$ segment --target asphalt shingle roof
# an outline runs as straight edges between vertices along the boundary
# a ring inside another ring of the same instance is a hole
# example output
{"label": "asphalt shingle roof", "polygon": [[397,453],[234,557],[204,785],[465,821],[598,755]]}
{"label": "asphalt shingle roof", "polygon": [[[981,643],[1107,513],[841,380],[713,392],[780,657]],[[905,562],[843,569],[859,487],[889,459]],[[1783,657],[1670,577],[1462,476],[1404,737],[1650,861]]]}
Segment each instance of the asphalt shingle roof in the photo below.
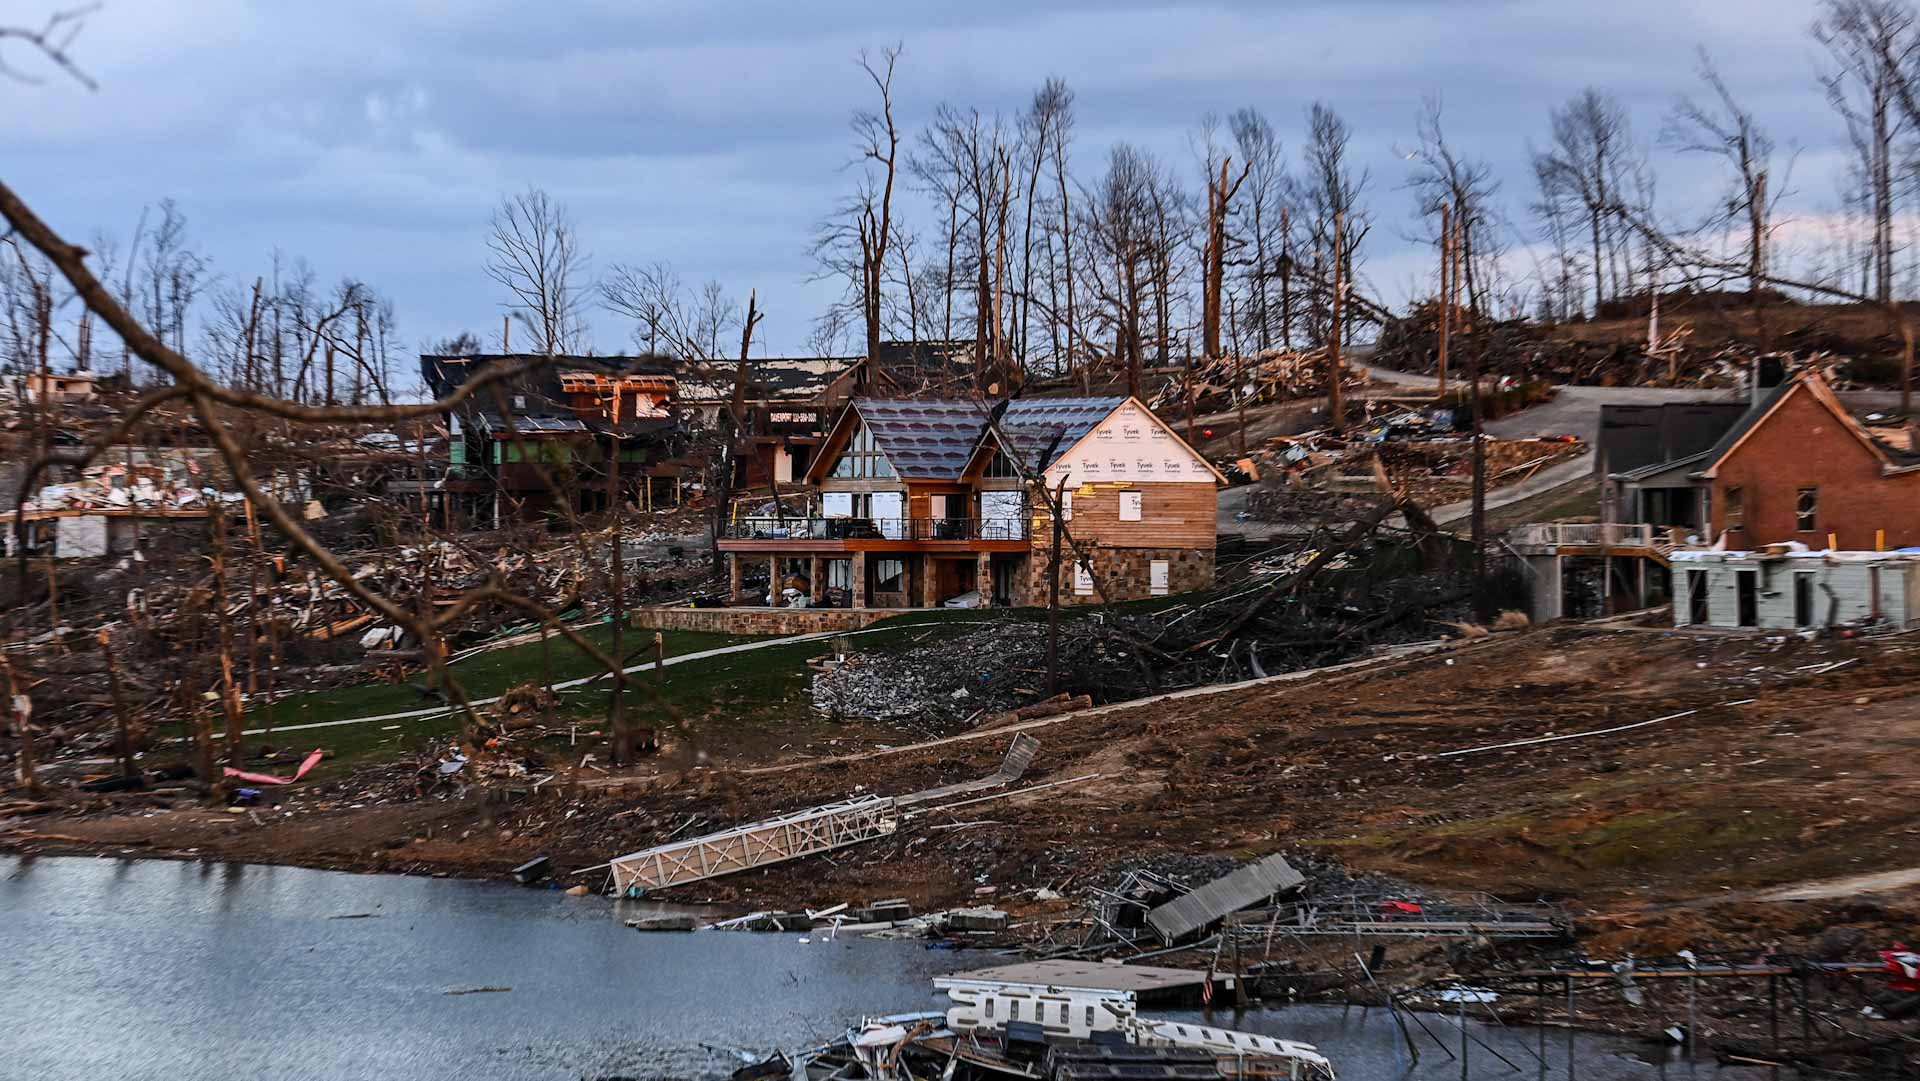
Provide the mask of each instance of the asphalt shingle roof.
{"label": "asphalt shingle roof", "polygon": [[[967,399],[910,400],[856,399],[853,406],[896,472],[905,477],[933,479],[958,479],[987,428],[989,404]],[[1043,470],[1126,401],[1124,397],[1018,400],[1008,403],[998,422],[1012,450],[1030,469]]]}
{"label": "asphalt shingle roof", "polygon": [[854,409],[895,471],[903,477],[934,479],[957,479],[962,473],[985,426],[987,405],[973,400],[926,400],[856,399]]}

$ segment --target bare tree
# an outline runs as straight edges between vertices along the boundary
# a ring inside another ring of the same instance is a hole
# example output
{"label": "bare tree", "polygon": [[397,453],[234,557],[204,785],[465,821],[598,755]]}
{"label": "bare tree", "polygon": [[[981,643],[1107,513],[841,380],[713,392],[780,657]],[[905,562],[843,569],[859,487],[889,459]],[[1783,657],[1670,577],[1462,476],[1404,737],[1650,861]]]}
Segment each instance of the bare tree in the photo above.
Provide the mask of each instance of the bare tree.
{"label": "bare tree", "polygon": [[1826,49],[1831,66],[1819,76],[1831,105],[1844,121],[1852,145],[1864,165],[1866,196],[1872,223],[1871,259],[1874,298],[1883,304],[1891,300],[1893,285],[1893,223],[1895,212],[1894,160],[1899,142],[1916,120],[1912,91],[1913,67],[1920,54],[1920,40],[1913,11],[1903,0],[1825,0],[1809,32]]}
{"label": "bare tree", "polygon": [[1084,278],[1100,308],[1094,318],[1112,335],[1115,360],[1125,369],[1129,395],[1138,395],[1144,346],[1142,323],[1150,303],[1156,241],[1154,195],[1158,165],[1149,153],[1123,142],[1111,148],[1106,172],[1085,199],[1082,232],[1092,243]]}
{"label": "bare tree", "polygon": [[1251,163],[1243,163],[1237,177],[1229,180],[1231,160],[1229,154],[1207,154],[1206,187],[1207,203],[1205,232],[1202,244],[1202,329],[1203,353],[1210,361],[1223,357],[1221,331],[1225,274],[1230,240],[1228,222],[1233,200],[1251,173]]}
{"label": "bare tree", "polygon": [[1335,333],[1344,333],[1344,321],[1337,327],[1332,319],[1332,266],[1340,265],[1339,279],[1352,289],[1357,253],[1371,226],[1361,200],[1371,176],[1366,169],[1355,172],[1347,157],[1352,134],[1350,126],[1325,102],[1315,102],[1308,109],[1308,135],[1300,172],[1289,179],[1290,197],[1299,214],[1295,224],[1304,230],[1303,245],[1323,267],[1308,278],[1314,289],[1310,314],[1313,339],[1325,344]]}
{"label": "bare tree", "polygon": [[616,262],[609,267],[605,278],[598,283],[603,307],[634,321],[633,340],[647,354],[683,355],[682,340],[688,331],[685,321],[682,284],[671,266],[663,262],[639,265]]}
{"label": "bare tree", "polygon": [[[850,122],[855,135],[859,172],[854,191],[818,226],[810,250],[821,277],[846,279],[844,298],[833,307],[850,307],[856,310],[865,335],[864,355],[877,359],[886,324],[885,287],[888,281],[888,254],[900,231],[892,215],[901,137],[894,115],[892,84],[901,47],[897,44],[881,51],[877,60],[863,50],[856,61],[878,92],[878,109],[856,109]],[[846,321],[846,312],[828,312],[822,318],[837,328]]]}
{"label": "bare tree", "polygon": [[989,357],[1003,341],[1004,330],[995,326],[995,300],[1001,287],[995,276],[998,227],[1006,210],[1009,153],[1004,122],[998,117],[984,118],[977,109],[962,110],[942,104],[929,127],[921,132],[918,152],[910,159],[909,168],[930,189],[948,197],[950,212],[948,259],[950,284],[964,271],[970,279],[974,298],[974,356],[976,382],[984,387]]}
{"label": "bare tree", "polygon": [[139,290],[148,324],[176,350],[185,350],[188,314],[202,291],[211,261],[193,250],[187,237],[187,218],[171,198],[160,201],[160,222],[153,230],[142,266],[144,278]]}
{"label": "bare tree", "polygon": [[1450,207],[1458,233],[1463,285],[1469,311],[1483,310],[1486,273],[1479,268],[1495,263],[1499,255],[1493,227],[1494,200],[1500,188],[1487,161],[1462,157],[1447,140],[1443,125],[1443,101],[1437,94],[1424,99],[1416,124],[1418,143],[1409,156],[1417,168],[1408,183],[1416,195],[1416,217],[1423,222],[1435,220],[1443,207]]}
{"label": "bare tree", "polygon": [[1055,351],[1062,356],[1061,368],[1068,373],[1074,369],[1073,350],[1078,330],[1074,276],[1075,270],[1072,244],[1073,228],[1067,164],[1067,149],[1070,143],[1074,120],[1072,91],[1062,82],[1050,80],[1045,89],[1051,90],[1051,104],[1053,137],[1052,160],[1059,204],[1057,208],[1061,247],[1058,276],[1063,281],[1065,306],[1050,323],[1064,329]]}
{"label": "bare tree", "polygon": [[96,83],[77,64],[69,53],[72,44],[84,28],[87,17],[99,10],[100,3],[89,3],[77,7],[54,11],[39,26],[0,25],[0,76],[24,82],[34,83],[40,80],[11,63],[4,50],[10,42],[21,43],[30,51],[38,54],[90,90],[97,89]]}
{"label": "bare tree", "polygon": [[1561,107],[1550,110],[1552,144],[1548,150],[1533,154],[1536,175],[1561,206],[1571,201],[1586,213],[1591,252],[1595,305],[1623,291],[1617,256],[1617,214],[1622,200],[1631,142],[1629,121],[1625,108],[1615,98],[1588,87]]}
{"label": "bare tree", "polygon": [[1282,143],[1264,114],[1253,108],[1240,108],[1229,116],[1228,125],[1247,172],[1247,242],[1251,250],[1246,318],[1252,323],[1254,341],[1262,351],[1272,347],[1276,314],[1270,301],[1272,268],[1286,246],[1281,226],[1285,184],[1285,167]]}
{"label": "bare tree", "polygon": [[1701,153],[1722,157],[1731,174],[1728,191],[1702,227],[1715,232],[1744,218],[1748,272],[1748,289],[1758,329],[1764,342],[1766,331],[1762,318],[1761,287],[1769,266],[1772,213],[1786,187],[1773,182],[1774,141],[1735,98],[1704,47],[1698,50],[1698,75],[1712,96],[1704,103],[1683,96],[1675,104],[1661,141],[1686,153]]}
{"label": "bare tree", "polygon": [[[1061,79],[1049,78],[1035,93],[1026,112],[1019,119],[1019,145],[1026,176],[1020,264],[1021,284],[1016,299],[1015,338],[1017,351],[1024,365],[1030,362],[1030,337],[1034,292],[1034,230],[1036,218],[1047,210],[1038,190],[1047,162],[1057,154],[1065,156],[1060,147],[1065,127],[1071,123],[1072,92]],[[1056,329],[1054,354],[1057,361],[1059,336]],[[1047,227],[1043,218],[1040,225],[1044,234]]]}
{"label": "bare tree", "polygon": [[510,298],[503,306],[533,335],[535,351],[550,356],[578,352],[583,346],[585,329],[582,316],[586,300],[587,257],[579,248],[577,235],[564,207],[539,188],[529,187],[526,191],[503,198],[493,214],[488,239],[487,274],[508,291]]}

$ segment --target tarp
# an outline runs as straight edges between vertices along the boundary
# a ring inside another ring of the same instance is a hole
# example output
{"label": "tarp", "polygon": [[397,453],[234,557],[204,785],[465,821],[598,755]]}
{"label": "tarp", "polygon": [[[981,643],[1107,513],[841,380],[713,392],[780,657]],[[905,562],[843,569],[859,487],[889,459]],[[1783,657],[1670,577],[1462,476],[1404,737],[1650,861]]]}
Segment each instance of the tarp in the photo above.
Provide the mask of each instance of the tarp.
{"label": "tarp", "polygon": [[223,770],[225,776],[260,784],[277,785],[291,784],[300,780],[322,759],[324,753],[322,749],[314,749],[299,765],[293,777],[287,778],[238,770],[229,767]]}

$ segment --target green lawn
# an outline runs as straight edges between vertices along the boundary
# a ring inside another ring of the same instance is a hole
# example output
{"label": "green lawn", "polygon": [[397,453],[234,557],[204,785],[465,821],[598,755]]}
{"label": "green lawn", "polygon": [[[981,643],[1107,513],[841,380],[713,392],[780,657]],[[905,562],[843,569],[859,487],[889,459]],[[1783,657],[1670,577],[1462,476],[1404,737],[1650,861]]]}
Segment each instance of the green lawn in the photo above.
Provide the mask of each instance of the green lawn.
{"label": "green lawn", "polygon": [[[798,740],[809,737],[813,726],[826,723],[811,709],[809,660],[831,650],[832,640],[812,640],[666,666],[663,677],[641,673],[645,686],[627,691],[627,713],[638,724],[667,728],[674,724],[660,704],[663,700],[705,745],[754,740],[778,725]],[[460,718],[443,714],[296,731],[267,741],[286,749],[324,746],[330,751],[329,767],[452,737],[464,726]],[[439,705],[408,684],[372,684],[297,696],[279,701],[272,712],[276,724],[304,724],[415,710]],[[543,680],[541,645],[535,643],[478,654],[453,666],[470,698],[497,696],[511,686]],[[848,643],[861,650],[882,649],[962,633],[984,618],[979,612],[909,613],[877,623],[872,631],[849,636]],[[582,733],[600,730],[611,696],[604,681],[564,691],[556,719],[578,721]],[[765,638],[670,630],[664,638],[669,657]],[[564,639],[551,639],[553,679],[558,682],[599,672],[597,664]],[[625,636],[629,655],[652,641],[652,631],[635,630]],[[604,649],[611,629],[602,625],[582,634]],[[263,727],[266,711],[256,703],[247,720],[250,728]],[[643,663],[649,655],[644,653],[628,662]]]}
{"label": "green lawn", "polygon": [[[420,692],[429,681],[423,672],[408,683],[362,685],[286,697],[275,703],[270,716],[275,725],[322,722],[354,717],[409,711],[436,706],[441,702]],[[452,665],[453,674],[467,695],[475,699],[493,697],[516,685],[544,680],[543,646],[537,642],[478,654]],[[600,672],[599,663],[557,634],[547,644],[555,683]],[[668,656],[706,650],[753,640],[750,636],[685,631],[665,633]],[[652,631],[628,630],[623,645],[629,654],[646,649],[627,663],[643,663],[651,657]],[[605,624],[579,632],[603,651],[611,648],[611,627]],[[257,702],[250,707],[249,727],[262,727],[270,712]]]}

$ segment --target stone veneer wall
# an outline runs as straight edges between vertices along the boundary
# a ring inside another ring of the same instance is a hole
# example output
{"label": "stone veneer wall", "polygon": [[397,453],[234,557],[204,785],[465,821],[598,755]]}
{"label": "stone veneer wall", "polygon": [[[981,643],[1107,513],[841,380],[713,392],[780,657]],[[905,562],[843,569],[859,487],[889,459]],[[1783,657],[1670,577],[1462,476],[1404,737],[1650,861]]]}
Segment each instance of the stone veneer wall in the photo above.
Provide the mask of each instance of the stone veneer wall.
{"label": "stone veneer wall", "polygon": [[699,631],[730,634],[787,635],[858,630],[880,619],[902,613],[900,609],[735,608],[648,607],[631,610],[632,626],[646,629]]}
{"label": "stone veneer wall", "polygon": [[[1150,562],[1164,559],[1169,565],[1168,594],[1205,589],[1214,583],[1215,555],[1212,550],[1095,547],[1091,559],[1096,581],[1106,589],[1107,599],[1115,601],[1137,600],[1151,597]],[[1043,606],[1047,603],[1048,550],[1036,547],[1027,558],[1027,572],[1018,580],[1025,592],[1014,597],[1016,605]],[[1081,595],[1074,591],[1075,572],[1070,561],[1062,561],[1060,597],[1063,605],[1099,604],[1102,598],[1098,590]]]}

